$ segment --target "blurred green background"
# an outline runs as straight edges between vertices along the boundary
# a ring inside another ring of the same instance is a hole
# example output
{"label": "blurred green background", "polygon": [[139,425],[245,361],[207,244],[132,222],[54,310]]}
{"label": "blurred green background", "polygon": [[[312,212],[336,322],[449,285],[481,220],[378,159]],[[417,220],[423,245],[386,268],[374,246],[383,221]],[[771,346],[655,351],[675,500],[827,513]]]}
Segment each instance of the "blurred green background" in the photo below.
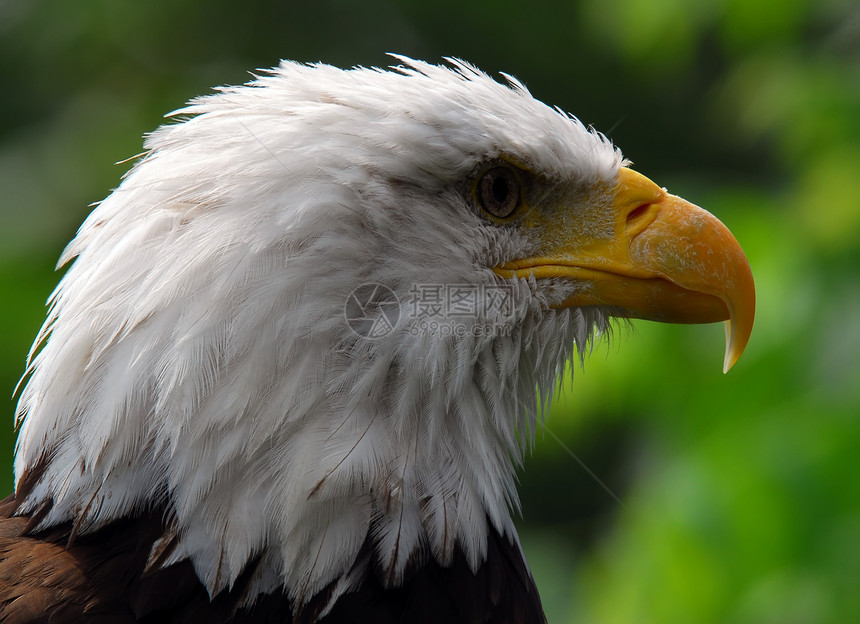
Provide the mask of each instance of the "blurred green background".
{"label": "blurred green background", "polygon": [[[860,623],[860,78],[860,5],[854,0],[582,0],[578,2],[351,1],[279,2],[80,0],[0,1],[0,366],[0,390],[9,397],[23,370],[25,354],[44,316],[44,303],[58,278],[52,266],[93,203],[115,187],[127,166],[111,164],[139,153],[142,135],[162,122],[161,116],[214,85],[244,82],[253,68],[273,66],[280,57],[341,65],[389,65],[388,50],[438,62],[446,55],[462,57],[493,73],[504,71],[517,75],[541,99],[570,111],[610,136],[644,174],[720,216],[746,249],[758,283],[757,324],[747,351],[730,375],[721,375],[723,328],[666,326],[640,322],[617,328],[572,375],[521,475],[523,541],[552,623]],[[9,458],[0,476],[2,492],[11,491],[14,399],[2,402],[6,423],[0,456]]]}

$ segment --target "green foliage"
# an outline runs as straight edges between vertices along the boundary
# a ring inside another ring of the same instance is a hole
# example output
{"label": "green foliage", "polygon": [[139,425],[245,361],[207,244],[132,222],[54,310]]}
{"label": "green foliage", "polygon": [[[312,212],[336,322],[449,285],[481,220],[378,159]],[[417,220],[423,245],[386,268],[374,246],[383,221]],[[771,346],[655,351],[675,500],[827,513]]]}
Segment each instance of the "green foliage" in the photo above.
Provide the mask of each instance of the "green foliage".
{"label": "green foliage", "polygon": [[[0,189],[0,327],[0,387],[10,394],[23,370],[24,357],[45,313],[42,306],[56,281],[52,265],[89,208],[117,184],[126,165],[110,165],[140,151],[140,135],[160,124],[162,115],[213,85],[244,81],[248,69],[274,65],[279,58],[351,64],[388,64],[383,52],[396,51],[436,61],[449,54],[519,76],[543,100],[559,105],[606,132],[647,176],[719,215],[746,249],[758,284],[758,318],[748,350],[728,376],[721,376],[722,328],[635,324],[617,327],[608,343],[599,344],[554,406],[522,478],[523,538],[552,622],[809,623],[860,621],[860,508],[857,451],[860,446],[860,84],[860,9],[851,0],[721,1],[582,0],[578,3],[327,1],[296,6],[283,2],[232,3],[224,1],[32,0],[0,4]],[[9,426],[0,453],[11,458],[14,400],[4,404]],[[579,465],[581,459],[624,503],[619,503]],[[0,479],[3,490],[11,489],[10,469]]]}

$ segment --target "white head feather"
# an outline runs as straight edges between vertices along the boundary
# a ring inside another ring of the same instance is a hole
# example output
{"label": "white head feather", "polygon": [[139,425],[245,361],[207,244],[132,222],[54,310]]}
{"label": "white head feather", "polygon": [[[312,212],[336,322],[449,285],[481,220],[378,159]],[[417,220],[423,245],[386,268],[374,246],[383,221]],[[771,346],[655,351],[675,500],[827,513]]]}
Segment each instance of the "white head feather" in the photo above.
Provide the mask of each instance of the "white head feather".
{"label": "white head feather", "polygon": [[[536,424],[538,389],[548,397],[564,362],[606,319],[598,310],[548,310],[553,293],[526,281],[511,282],[515,313],[460,321],[495,327],[490,336],[468,331],[455,337],[417,330],[409,292],[416,284],[499,285],[492,267],[535,244],[513,228],[495,226],[475,211],[464,185],[487,162],[510,157],[548,178],[586,187],[614,180],[622,157],[603,137],[534,99],[519,82],[499,83],[460,61],[443,68],[403,58],[395,71],[286,63],[242,87],[221,89],[175,113],[184,120],[158,129],[146,141],[147,153],[112,194],[93,211],[59,261],[74,262],[52,296],[49,317],[36,342],[20,403],[16,477],[42,466],[42,475],[23,503],[24,513],[52,501],[44,526],[73,519],[84,533],[152,506],[167,508],[180,543],[170,561],[189,558],[212,594],[232,584],[249,560],[260,555],[263,565],[256,592],[283,586],[299,601],[339,578],[337,594],[350,588],[356,555],[368,536],[376,545],[375,557],[395,583],[407,560],[423,550],[445,564],[458,543],[474,567],[482,560],[488,521],[506,535],[515,532],[507,509],[517,505],[512,469]],[[344,304],[353,288],[366,283],[381,283],[397,293],[404,323],[388,336],[372,340],[352,333],[344,317]]]}

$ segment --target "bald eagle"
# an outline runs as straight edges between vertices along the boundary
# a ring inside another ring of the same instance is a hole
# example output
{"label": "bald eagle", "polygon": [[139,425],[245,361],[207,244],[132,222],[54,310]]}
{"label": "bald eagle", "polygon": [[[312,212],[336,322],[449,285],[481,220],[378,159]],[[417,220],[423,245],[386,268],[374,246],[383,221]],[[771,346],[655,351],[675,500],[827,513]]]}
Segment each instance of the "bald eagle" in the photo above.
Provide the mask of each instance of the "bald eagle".
{"label": "bald eagle", "polygon": [[59,260],[70,267],[50,299],[49,314],[30,354],[19,405],[14,494],[0,504],[0,622],[458,622],[543,622],[541,603],[510,516],[518,505],[514,471],[566,362],[617,316],[683,323],[727,321],[726,370],[739,358],[751,333],[755,293],[748,263],[733,236],[716,218],[637,174],[610,141],[560,110],[545,106],[509,75],[502,84],[460,60],[438,66],[399,57],[400,66],[387,70],[284,63],[248,83],[193,100],[147,138],[145,153],[111,194],[93,210]]}

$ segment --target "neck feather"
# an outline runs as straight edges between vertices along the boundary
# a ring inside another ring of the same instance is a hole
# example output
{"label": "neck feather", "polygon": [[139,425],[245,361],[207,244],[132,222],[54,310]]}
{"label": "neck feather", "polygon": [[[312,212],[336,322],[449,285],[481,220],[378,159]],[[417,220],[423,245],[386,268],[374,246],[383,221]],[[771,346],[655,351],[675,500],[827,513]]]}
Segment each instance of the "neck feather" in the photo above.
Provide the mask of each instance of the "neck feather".
{"label": "neck feather", "polygon": [[[19,483],[38,468],[38,481],[29,485],[20,511],[28,514],[49,503],[42,527],[72,520],[78,532],[90,532],[159,502],[170,511],[170,534],[177,544],[164,565],[189,558],[212,595],[231,585],[253,558],[261,561],[254,593],[284,586],[299,603],[336,581],[332,600],[355,584],[355,558],[368,539],[375,545],[373,565],[393,587],[408,566],[426,557],[446,566],[458,548],[475,570],[485,557],[489,526],[515,540],[509,509],[518,505],[513,472],[538,418],[538,388],[544,388],[544,404],[569,351],[545,347],[586,341],[594,320],[578,310],[548,313],[526,307],[496,335],[455,339],[400,330],[383,340],[367,340],[344,330],[344,318],[329,308],[309,309],[304,295],[281,294],[262,304],[221,318],[211,307],[194,315],[170,306],[142,319],[125,318],[110,307],[78,318],[72,306],[52,311],[51,337],[36,358],[21,400],[22,426],[16,462]],[[331,291],[330,304],[342,306],[343,293]],[[214,293],[203,293],[202,300],[218,300]],[[315,290],[315,302],[327,295]]]}

